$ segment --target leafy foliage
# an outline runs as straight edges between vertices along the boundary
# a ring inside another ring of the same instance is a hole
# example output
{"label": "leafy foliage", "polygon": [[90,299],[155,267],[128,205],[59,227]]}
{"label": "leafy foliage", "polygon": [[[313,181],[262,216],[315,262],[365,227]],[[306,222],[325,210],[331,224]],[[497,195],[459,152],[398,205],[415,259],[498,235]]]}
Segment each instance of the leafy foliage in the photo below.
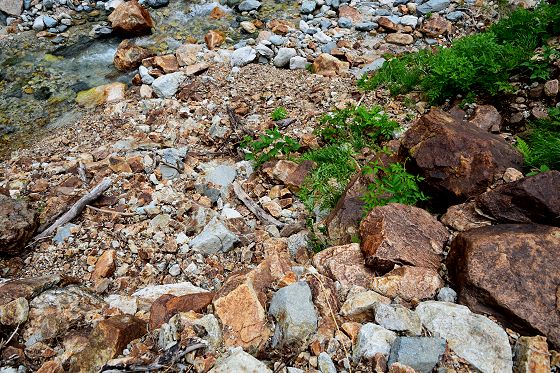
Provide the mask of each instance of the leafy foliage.
{"label": "leafy foliage", "polygon": [[270,160],[281,155],[287,155],[300,149],[300,145],[298,141],[288,136],[282,135],[276,127],[275,128],[266,130],[257,140],[253,140],[250,136],[246,136],[240,145],[246,151],[245,160],[254,160],[257,167]]}
{"label": "leafy foliage", "polygon": [[271,117],[274,121],[277,121],[285,119],[287,116],[287,110],[283,107],[278,107],[272,112]]}
{"label": "leafy foliage", "polygon": [[560,108],[554,108],[549,110],[549,115],[550,119],[536,121],[530,124],[528,134],[522,138],[518,137],[516,146],[523,155],[525,159],[525,164],[530,167],[532,171],[539,170],[543,170],[553,169],[560,170]]}
{"label": "leafy foliage", "polygon": [[364,213],[371,211],[375,207],[385,205],[389,203],[398,203],[414,205],[421,201],[429,199],[420,190],[418,183],[424,179],[407,172],[403,164],[399,163],[393,163],[386,167],[382,166],[379,162],[373,162],[364,168],[364,173],[374,175],[374,181],[368,185],[368,189],[366,193],[363,197],[364,204]]}

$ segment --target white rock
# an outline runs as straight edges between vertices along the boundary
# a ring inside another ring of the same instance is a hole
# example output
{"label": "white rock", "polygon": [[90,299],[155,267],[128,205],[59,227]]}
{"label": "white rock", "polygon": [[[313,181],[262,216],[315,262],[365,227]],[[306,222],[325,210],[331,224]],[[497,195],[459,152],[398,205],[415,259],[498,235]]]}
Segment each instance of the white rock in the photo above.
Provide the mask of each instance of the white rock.
{"label": "white rock", "polygon": [[192,249],[207,255],[214,254],[218,252],[226,252],[230,250],[236,242],[240,239],[233,233],[220,221],[216,217],[207,224],[201,233],[192,239],[189,243],[189,245]]}
{"label": "white rock", "polygon": [[107,296],[104,300],[108,303],[110,308],[119,309],[123,313],[132,315],[136,314],[138,309],[137,298],[130,296],[126,296],[115,294]]}
{"label": "white rock", "polygon": [[390,352],[391,346],[397,336],[394,332],[388,330],[378,325],[371,323],[367,323],[361,327],[360,331],[355,341],[353,351],[353,358],[356,362],[362,359],[372,359],[376,353],[381,353],[387,357]]}
{"label": "white rock", "polygon": [[176,72],[161,76],[154,80],[152,84],[152,87],[157,96],[161,98],[169,98],[173,97],[183,82],[186,78],[186,75],[182,72]]}
{"label": "white rock", "polygon": [[232,67],[241,67],[246,65],[254,61],[256,57],[256,53],[255,49],[249,46],[245,46],[236,50],[231,54],[231,58],[230,62]]}
{"label": "white rock", "polygon": [[306,69],[308,63],[306,58],[299,56],[295,56],[290,59],[290,61],[289,66],[291,70],[300,69]]}
{"label": "white rock", "polygon": [[181,282],[183,283],[169,284],[148,286],[144,288],[138,290],[132,294],[132,297],[135,297],[142,301],[146,301],[152,303],[158,298],[162,295],[169,294],[179,296],[190,294],[204,292],[208,291],[196,286],[189,282]]}
{"label": "white rock", "polygon": [[43,17],[42,16],[38,16],[40,17],[35,18],[32,28],[36,31],[41,31],[45,29],[45,25],[43,21]]}
{"label": "white rock", "polygon": [[227,356],[218,360],[213,368],[208,372],[211,373],[273,373],[266,365],[247,353],[243,351],[241,347],[238,347],[231,350]]}
{"label": "white rock", "polygon": [[278,52],[273,62],[275,66],[280,68],[285,66],[289,63],[291,58],[296,56],[297,54],[295,48],[279,48]]}

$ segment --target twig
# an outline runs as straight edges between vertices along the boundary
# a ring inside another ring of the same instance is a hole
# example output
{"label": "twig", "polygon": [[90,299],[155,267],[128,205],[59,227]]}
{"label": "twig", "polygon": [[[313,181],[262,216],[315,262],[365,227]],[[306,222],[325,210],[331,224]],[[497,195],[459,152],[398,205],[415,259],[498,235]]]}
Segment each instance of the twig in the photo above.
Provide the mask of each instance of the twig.
{"label": "twig", "polygon": [[138,215],[134,213],[121,212],[113,210],[105,209],[98,208],[90,205],[86,205],[87,208],[92,210],[104,213],[111,214],[115,214],[127,217],[132,217]]}
{"label": "twig", "polygon": [[265,224],[272,225],[279,227],[283,227],[285,224],[279,221],[267,213],[250,198],[237,181],[233,182],[233,188],[235,193],[237,197],[259,220]]}
{"label": "twig", "polygon": [[10,336],[5,342],[0,341],[0,351],[10,342],[17,333],[19,329],[20,325],[21,324],[18,324],[15,329]]}
{"label": "twig", "polygon": [[198,349],[205,348],[208,346],[203,343],[198,343],[193,345],[189,346],[174,357],[170,363],[171,364],[164,364],[154,363],[147,366],[132,366],[126,370],[128,371],[135,372],[145,372],[155,370],[159,370],[173,364],[187,354],[194,351]]}
{"label": "twig", "polygon": [[67,223],[79,215],[86,205],[90,204],[91,202],[95,200],[112,185],[112,181],[110,178],[106,178],[88,193],[81,198],[64,214],[59,218],[49,227],[42,232],[37,235],[32,241],[36,241],[50,235],[60,226]]}

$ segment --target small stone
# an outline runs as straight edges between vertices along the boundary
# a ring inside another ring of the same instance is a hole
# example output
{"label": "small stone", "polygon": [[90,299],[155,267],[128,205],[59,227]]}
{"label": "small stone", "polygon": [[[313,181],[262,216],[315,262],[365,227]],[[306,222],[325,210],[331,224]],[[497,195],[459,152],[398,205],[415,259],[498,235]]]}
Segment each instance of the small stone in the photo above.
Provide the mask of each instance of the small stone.
{"label": "small stone", "polygon": [[517,341],[514,348],[514,354],[515,358],[514,365],[514,372],[519,373],[547,373],[551,371],[551,366],[549,357],[550,355],[548,348],[546,337],[540,336],[530,337],[522,336]]}
{"label": "small stone", "polygon": [[363,32],[371,31],[377,28],[378,26],[378,24],[374,22],[360,22],[355,25],[355,29],[358,31],[365,31]]}
{"label": "small stone", "polygon": [[336,367],[335,366],[330,356],[325,352],[321,352],[318,357],[318,367],[321,373],[337,373]]}
{"label": "small stone", "polygon": [[390,304],[391,300],[389,298],[385,297],[378,293],[367,290],[369,291],[356,292],[349,295],[340,310],[340,314],[344,317],[349,320],[360,322],[373,319],[376,307],[380,304]]}
{"label": "small stone", "polygon": [[295,56],[290,59],[289,66],[290,70],[302,69],[306,69],[309,64],[306,58],[304,57],[299,56]]}
{"label": "small stone", "polygon": [[169,98],[173,97],[178,90],[180,86],[186,78],[185,74],[182,72],[176,72],[161,76],[154,80],[152,87],[156,95],[161,98]]}
{"label": "small stone", "polygon": [[207,33],[204,37],[205,42],[208,48],[208,49],[212,50],[220,46],[225,40],[225,34],[222,32],[218,30],[211,30],[207,32]]}
{"label": "small stone", "polygon": [[322,53],[314,60],[313,65],[313,71],[317,74],[325,76],[330,76],[343,75],[348,71],[349,67],[349,63],[341,61],[335,57],[331,55],[326,53]]}
{"label": "small stone", "polygon": [[43,17],[41,16],[40,16],[36,18],[35,19],[32,26],[33,30],[37,31],[41,31],[45,29],[45,25],[43,21]]}
{"label": "small stone", "polygon": [[445,9],[450,6],[450,0],[430,0],[416,7],[416,11],[421,15],[425,15],[429,13],[436,13]]}
{"label": "small stone", "polygon": [[452,303],[456,303],[457,299],[457,293],[452,289],[448,287],[445,287],[440,289],[437,296],[437,300],[439,301]]}
{"label": "small stone", "polygon": [[558,78],[553,80],[547,81],[544,86],[544,92],[546,96],[550,97],[554,97],[558,94],[559,90],[559,82]]}
{"label": "small stone", "polygon": [[114,272],[116,268],[116,251],[111,249],[112,250],[106,250],[99,258],[96,263],[95,268],[92,274],[92,278],[96,280],[103,278],[110,277]]}
{"label": "small stone", "polygon": [[212,369],[208,373],[260,373],[272,373],[272,371],[263,363],[244,351],[240,346],[230,351],[228,355],[218,360]]}
{"label": "small stone", "polygon": [[20,297],[6,304],[0,306],[0,324],[5,325],[13,326],[17,325],[22,324],[28,319],[29,311],[29,305],[27,299]]}
{"label": "small stone", "polygon": [[364,359],[367,360],[371,360],[375,358],[376,354],[381,354],[388,358],[391,348],[391,347],[397,336],[394,332],[388,330],[378,325],[372,323],[368,323],[362,326],[354,344],[353,351],[353,360],[356,362]]}
{"label": "small stone", "polygon": [[255,33],[257,30],[256,26],[251,22],[248,21],[244,21],[240,23],[240,25],[244,31],[250,34]]}
{"label": "small stone", "polygon": [[113,30],[122,34],[134,36],[146,34],[150,32],[152,27],[154,27],[154,23],[147,9],[145,8],[136,1],[127,1],[120,4],[116,8],[109,16],[108,19],[111,23]]}
{"label": "small stone", "polygon": [[305,14],[309,14],[313,12],[317,6],[317,5],[316,1],[312,0],[304,0],[302,3],[300,10],[301,13]]}
{"label": "small stone", "polygon": [[242,11],[251,11],[260,8],[261,4],[259,1],[255,0],[244,0],[246,1],[242,1],[238,6],[239,10]]}
{"label": "small stone", "polygon": [[214,218],[206,225],[202,232],[190,241],[189,245],[192,249],[203,253],[209,255],[219,252],[226,252],[232,249],[235,243],[239,241],[239,237],[232,232],[220,221],[216,218]]}
{"label": "small stone", "polygon": [[33,236],[38,226],[38,216],[35,211],[28,207],[27,203],[22,200],[15,200],[0,193],[0,255],[16,255],[23,249],[25,245]]}
{"label": "small stone", "polygon": [[386,36],[385,41],[392,44],[401,45],[408,45],[413,44],[414,40],[413,36],[409,34],[397,33],[391,33]]}
{"label": "small stone", "polygon": [[338,19],[338,23],[339,27],[344,28],[351,28],[352,26],[352,21],[350,18],[342,17]]}

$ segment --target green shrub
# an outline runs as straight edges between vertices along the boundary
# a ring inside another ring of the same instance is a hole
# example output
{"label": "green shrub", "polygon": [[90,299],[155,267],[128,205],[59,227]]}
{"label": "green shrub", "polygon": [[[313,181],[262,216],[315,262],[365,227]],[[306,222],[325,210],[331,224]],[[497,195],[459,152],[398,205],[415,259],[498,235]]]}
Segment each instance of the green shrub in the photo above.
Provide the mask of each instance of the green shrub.
{"label": "green shrub", "polygon": [[414,205],[421,201],[429,199],[420,190],[418,183],[422,181],[422,177],[413,175],[407,172],[403,164],[399,163],[393,163],[386,167],[382,166],[379,162],[374,162],[364,168],[364,173],[369,174],[374,176],[374,181],[368,185],[366,194],[362,197],[364,202],[364,213],[371,211],[374,207],[381,206],[391,203],[398,203]]}
{"label": "green shrub", "polygon": [[281,155],[289,156],[291,152],[297,152],[300,148],[298,141],[288,136],[282,135],[276,127],[275,128],[266,130],[265,133],[260,135],[258,139],[254,140],[250,136],[246,136],[239,146],[246,152],[245,159],[248,160],[254,160],[257,167],[268,161]]}
{"label": "green shrub", "polygon": [[550,119],[536,121],[529,124],[529,130],[523,139],[518,137],[516,146],[524,156],[526,166],[531,170],[546,170],[551,169],[560,170],[560,107],[549,110]]}
{"label": "green shrub", "polygon": [[287,116],[287,110],[283,107],[278,107],[272,112],[271,117],[274,121],[277,121],[285,119]]}

